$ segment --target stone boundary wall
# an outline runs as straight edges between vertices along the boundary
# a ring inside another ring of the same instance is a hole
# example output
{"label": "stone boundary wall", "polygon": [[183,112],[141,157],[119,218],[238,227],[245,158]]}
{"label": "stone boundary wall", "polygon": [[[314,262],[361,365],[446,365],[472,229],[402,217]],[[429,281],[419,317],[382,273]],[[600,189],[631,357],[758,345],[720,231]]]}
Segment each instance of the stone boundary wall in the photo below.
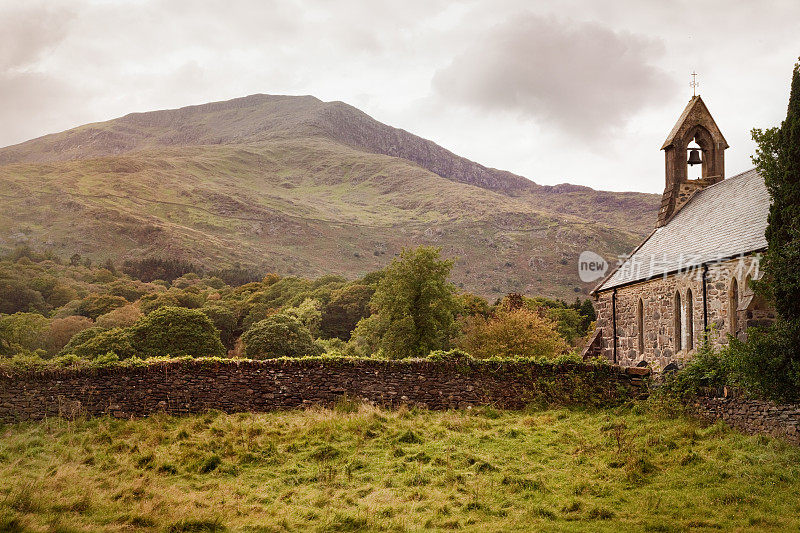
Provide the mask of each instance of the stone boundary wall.
{"label": "stone boundary wall", "polygon": [[261,411],[299,407],[311,404],[331,405],[343,396],[387,406],[406,404],[435,409],[458,408],[481,405],[493,405],[499,408],[521,408],[534,401],[553,402],[563,404],[612,405],[646,394],[645,370],[575,363],[555,364],[474,361],[452,362],[314,358],[309,359],[256,361],[242,360],[171,360],[136,366],[115,366],[103,368],[61,369],[0,375],[0,422],[43,419],[47,417],[109,414],[116,417],[144,416],[160,410],[175,415],[216,409],[226,412]]}
{"label": "stone boundary wall", "polygon": [[795,444],[800,444],[800,404],[778,404],[768,401],[751,399],[741,396],[727,394],[720,396],[712,394],[696,398],[686,406],[693,415],[711,423],[721,419],[731,426],[749,434],[764,434],[783,438]]}

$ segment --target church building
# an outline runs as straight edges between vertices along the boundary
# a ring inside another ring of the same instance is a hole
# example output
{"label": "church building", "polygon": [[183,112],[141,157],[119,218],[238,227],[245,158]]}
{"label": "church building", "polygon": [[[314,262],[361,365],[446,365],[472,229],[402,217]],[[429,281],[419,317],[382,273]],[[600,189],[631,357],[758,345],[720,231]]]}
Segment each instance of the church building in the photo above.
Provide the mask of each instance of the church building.
{"label": "church building", "polygon": [[[592,292],[597,313],[597,329],[585,352],[585,356],[601,356],[622,366],[648,366],[657,372],[680,367],[694,354],[707,332],[710,341],[717,345],[726,344],[730,335],[743,338],[747,327],[774,320],[774,313],[752,290],[749,282],[760,277],[759,264],[767,245],[765,235],[770,198],[762,177],[754,169],[725,179],[724,153],[728,144],[700,96],[693,96],[662,146],[666,161],[666,183],[656,226],[649,236],[610,272]],[[689,180],[689,166],[701,165],[700,177]]]}

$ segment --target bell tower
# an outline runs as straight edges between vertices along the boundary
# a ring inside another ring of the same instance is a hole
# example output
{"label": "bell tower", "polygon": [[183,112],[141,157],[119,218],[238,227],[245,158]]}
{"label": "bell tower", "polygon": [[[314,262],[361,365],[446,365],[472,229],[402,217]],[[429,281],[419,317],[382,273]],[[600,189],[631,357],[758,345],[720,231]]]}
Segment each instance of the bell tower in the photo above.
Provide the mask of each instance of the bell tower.
{"label": "bell tower", "polygon": [[[666,183],[658,218],[657,227],[664,226],[686,203],[698,191],[724,179],[724,152],[728,145],[702,99],[698,94],[692,97],[661,148],[665,153]],[[701,163],[701,178],[689,180],[687,166]],[[688,148],[692,140],[697,144],[697,149]]]}

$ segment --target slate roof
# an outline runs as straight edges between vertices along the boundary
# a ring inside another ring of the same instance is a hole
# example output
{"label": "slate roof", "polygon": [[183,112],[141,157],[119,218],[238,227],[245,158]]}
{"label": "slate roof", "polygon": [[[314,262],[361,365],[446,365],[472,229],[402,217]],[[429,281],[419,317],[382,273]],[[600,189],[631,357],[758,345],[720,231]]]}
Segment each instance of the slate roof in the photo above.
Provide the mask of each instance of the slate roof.
{"label": "slate roof", "polygon": [[696,193],[686,204],[665,226],[658,228],[620,265],[593,291],[601,292],[618,286],[687,268],[765,249],[767,245],[765,234],[770,203],[770,198],[762,177],[753,169],[722,181]]}

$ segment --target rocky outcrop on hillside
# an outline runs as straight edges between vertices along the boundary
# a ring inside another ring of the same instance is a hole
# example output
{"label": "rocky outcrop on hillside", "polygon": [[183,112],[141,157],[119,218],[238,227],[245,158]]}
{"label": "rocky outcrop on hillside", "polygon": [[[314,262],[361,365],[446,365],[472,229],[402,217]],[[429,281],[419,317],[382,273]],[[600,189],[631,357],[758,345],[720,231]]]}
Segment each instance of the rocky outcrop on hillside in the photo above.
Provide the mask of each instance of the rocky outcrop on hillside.
{"label": "rocky outcrop on hillside", "polygon": [[433,142],[420,137],[403,130],[380,123],[356,108],[342,102],[332,102],[323,109],[313,123],[326,135],[348,145],[372,152],[406,159],[447,179],[507,194],[537,187],[532,181],[510,172],[489,168],[459,156]]}

